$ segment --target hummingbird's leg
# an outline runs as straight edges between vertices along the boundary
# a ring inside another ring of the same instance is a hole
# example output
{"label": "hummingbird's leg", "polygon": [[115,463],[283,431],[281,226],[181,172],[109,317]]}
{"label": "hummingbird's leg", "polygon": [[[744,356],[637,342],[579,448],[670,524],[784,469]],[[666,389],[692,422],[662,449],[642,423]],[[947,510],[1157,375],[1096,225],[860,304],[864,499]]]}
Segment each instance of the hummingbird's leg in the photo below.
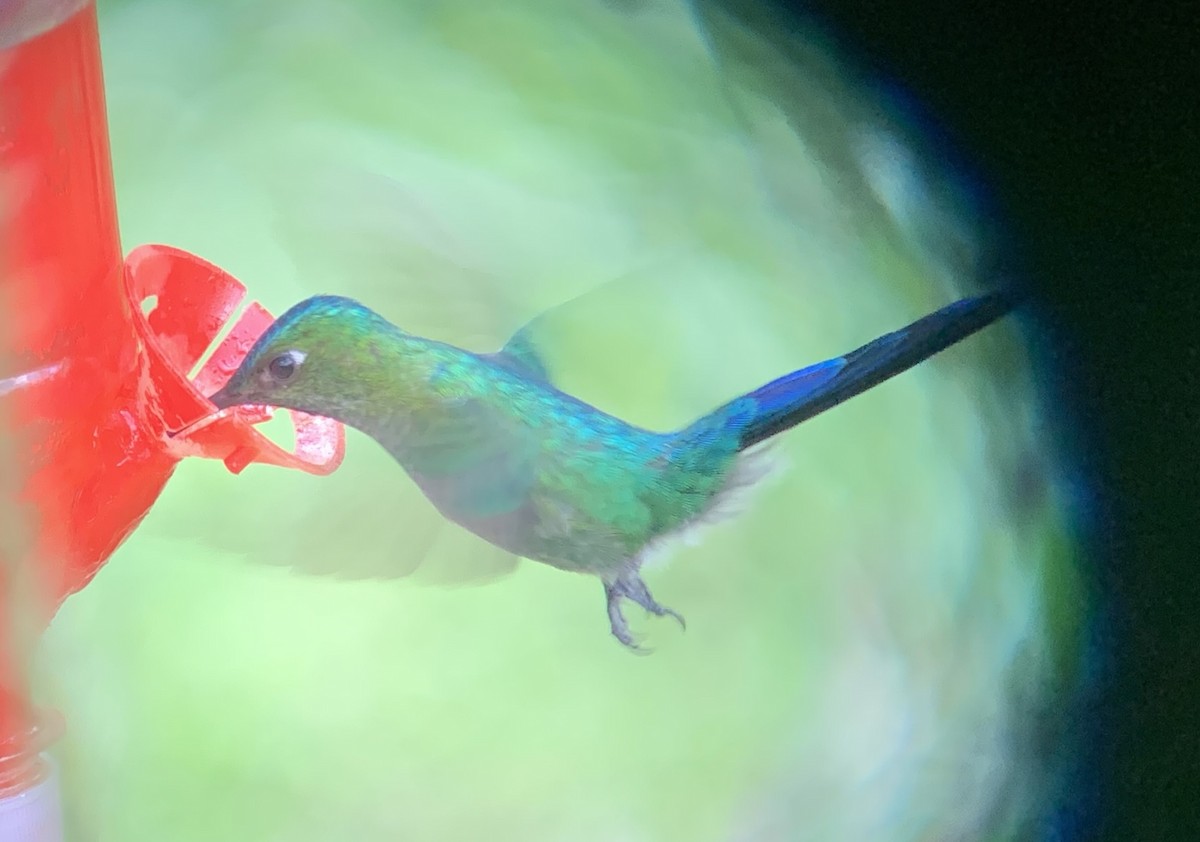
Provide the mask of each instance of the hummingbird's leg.
{"label": "hummingbird's leg", "polygon": [[620,600],[626,596],[619,580],[614,582],[604,582],[608,614],[610,621],[611,632],[622,644],[632,650],[640,652],[641,648],[635,641],[629,630],[628,624],[621,609]]}
{"label": "hummingbird's leg", "polygon": [[604,583],[611,629],[613,635],[628,648],[640,652],[646,651],[635,642],[619,604],[623,598],[628,598],[656,616],[671,616],[686,630],[685,619],[677,612],[658,603],[651,595],[643,580],[633,570],[622,573],[615,581]]}

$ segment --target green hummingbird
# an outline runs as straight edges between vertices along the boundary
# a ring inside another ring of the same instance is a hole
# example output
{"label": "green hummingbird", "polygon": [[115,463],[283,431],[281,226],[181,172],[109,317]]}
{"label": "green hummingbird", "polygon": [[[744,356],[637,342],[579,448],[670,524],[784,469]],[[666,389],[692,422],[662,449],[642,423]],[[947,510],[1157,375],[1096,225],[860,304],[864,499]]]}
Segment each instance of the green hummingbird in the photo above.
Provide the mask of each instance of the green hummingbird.
{"label": "green hummingbird", "polygon": [[346,297],[319,294],[290,308],[259,338],[225,386],[209,397],[214,406],[270,405],[333,418],[372,437],[391,454],[443,516],[506,551],[565,570],[595,575],[603,583],[611,632],[624,646],[639,650],[621,607],[626,598],[656,616],[670,616],[684,626],[683,616],[656,601],[639,572],[650,553],[665,542],[726,513],[730,499],[762,476],[759,444],[904,371],[991,324],[1014,308],[1015,298],[1002,291],[958,301],[844,355],[802,368],[735,398],[680,429],[664,432],[640,429],[555,387],[526,325],[495,353],[479,353],[405,332],[363,304]]}

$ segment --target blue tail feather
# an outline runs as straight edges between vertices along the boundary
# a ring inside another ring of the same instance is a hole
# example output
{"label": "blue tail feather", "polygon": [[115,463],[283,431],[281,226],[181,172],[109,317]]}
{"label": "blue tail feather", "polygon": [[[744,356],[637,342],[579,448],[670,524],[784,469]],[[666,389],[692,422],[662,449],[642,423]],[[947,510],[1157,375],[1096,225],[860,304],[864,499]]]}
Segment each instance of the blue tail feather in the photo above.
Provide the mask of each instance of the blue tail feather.
{"label": "blue tail feather", "polygon": [[740,432],[739,449],[744,450],[833,407],[903,372],[987,326],[1012,310],[1016,303],[1011,293],[993,293],[975,298],[960,300],[897,331],[885,335],[845,355],[806,367],[779,378],[735,400],[739,406],[754,405],[754,411]]}

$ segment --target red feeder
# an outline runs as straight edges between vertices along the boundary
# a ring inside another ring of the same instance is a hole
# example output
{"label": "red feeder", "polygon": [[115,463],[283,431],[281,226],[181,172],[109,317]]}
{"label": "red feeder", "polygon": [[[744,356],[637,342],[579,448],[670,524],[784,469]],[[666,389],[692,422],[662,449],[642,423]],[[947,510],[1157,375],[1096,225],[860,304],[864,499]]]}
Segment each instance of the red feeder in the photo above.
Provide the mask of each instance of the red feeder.
{"label": "red feeder", "polygon": [[0,838],[57,839],[57,796],[38,797],[53,776],[40,754],[56,729],[30,707],[25,657],[65,597],[82,588],[147,513],[179,460],[188,455],[222,459],[234,474],[255,461],[326,475],[339,465],[344,451],[343,428],[335,422],[293,412],[296,452],[282,450],[254,429],[270,412],[244,408],[217,413],[204,396],[222,385],[272,319],[260,305],[252,302],[197,375],[188,378],[245,296],[245,287],[222,270],[180,249],[143,245],[121,260],[106,122],[96,16],[92,0],[11,0],[0,5],[0,820]]}

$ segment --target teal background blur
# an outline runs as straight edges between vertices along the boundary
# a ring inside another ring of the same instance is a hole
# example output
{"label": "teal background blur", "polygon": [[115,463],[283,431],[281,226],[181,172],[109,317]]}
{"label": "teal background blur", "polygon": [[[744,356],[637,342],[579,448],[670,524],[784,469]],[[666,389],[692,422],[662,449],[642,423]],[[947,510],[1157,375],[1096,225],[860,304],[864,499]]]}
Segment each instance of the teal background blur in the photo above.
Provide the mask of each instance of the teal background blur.
{"label": "teal background blur", "polygon": [[[688,617],[688,633],[637,617],[656,653],[635,659],[608,637],[599,584],[526,562],[512,574],[486,545],[445,526],[381,450],[352,432],[345,467],[324,480],[257,466],[235,478],[218,463],[184,462],[143,525],[88,588],[65,604],[41,651],[41,698],[64,711],[71,729],[59,747],[72,839],[849,839],[1008,838],[1035,825],[1053,799],[1061,713],[1075,683],[1083,611],[1063,485],[1015,326],[1000,326],[782,439],[776,451],[787,466],[744,514],[650,575],[656,594]],[[977,287],[985,252],[952,177],[905,145],[906,132],[814,38],[783,51],[726,18],[676,4],[512,3],[483,11],[477,4],[109,2],[99,6],[123,243],[165,242],[195,251],[236,274],[275,313],[315,291],[357,295],[409,329],[480,348],[494,347],[525,319],[559,304],[555,353],[566,388],[639,424],[672,427],[791,368],[845,351]],[[297,575],[288,567],[340,570],[343,578]],[[384,571],[401,581],[356,578]]]}

